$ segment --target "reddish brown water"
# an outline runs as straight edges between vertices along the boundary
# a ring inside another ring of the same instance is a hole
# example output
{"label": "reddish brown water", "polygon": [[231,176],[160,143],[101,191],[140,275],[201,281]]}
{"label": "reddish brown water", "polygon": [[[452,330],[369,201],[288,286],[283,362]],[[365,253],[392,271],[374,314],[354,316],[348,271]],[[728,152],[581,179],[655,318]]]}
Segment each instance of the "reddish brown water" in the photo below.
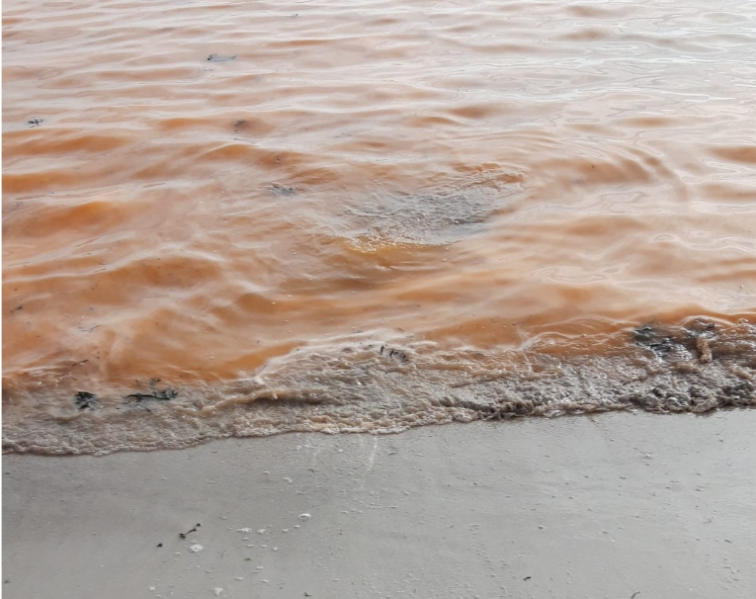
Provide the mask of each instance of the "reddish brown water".
{"label": "reddish brown water", "polygon": [[[81,3],[8,1],[4,4],[3,349],[5,439],[8,449],[59,453],[189,445],[208,438],[296,430],[399,430],[417,424],[515,412],[553,414],[639,405],[648,409],[696,409],[699,386],[709,406],[754,403],[756,294],[756,6],[750,1],[685,2],[358,2],[240,3],[140,1]],[[654,380],[630,397],[621,393],[651,376]],[[643,336],[632,329],[651,323],[657,328]]]}

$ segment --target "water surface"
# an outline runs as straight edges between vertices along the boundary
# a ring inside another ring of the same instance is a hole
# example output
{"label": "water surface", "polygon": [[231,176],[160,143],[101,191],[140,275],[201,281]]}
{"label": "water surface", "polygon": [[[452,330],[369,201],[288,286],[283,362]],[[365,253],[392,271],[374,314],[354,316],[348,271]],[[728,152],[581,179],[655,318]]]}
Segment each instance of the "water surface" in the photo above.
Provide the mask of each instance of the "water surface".
{"label": "water surface", "polygon": [[390,432],[428,423],[529,414],[547,415],[637,407],[657,411],[696,411],[755,403],[756,351],[756,9],[752,2],[570,2],[249,2],[133,1],[86,3],[7,1],[3,12],[3,325],[4,438],[7,450],[70,453],[187,446],[214,437],[302,430]]}

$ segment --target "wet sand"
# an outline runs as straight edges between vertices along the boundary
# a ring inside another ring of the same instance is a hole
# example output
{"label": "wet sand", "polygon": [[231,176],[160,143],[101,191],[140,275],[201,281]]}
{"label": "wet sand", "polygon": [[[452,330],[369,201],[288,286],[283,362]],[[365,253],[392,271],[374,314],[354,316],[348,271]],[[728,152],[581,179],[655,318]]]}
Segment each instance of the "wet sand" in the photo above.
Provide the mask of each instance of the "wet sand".
{"label": "wet sand", "polygon": [[387,436],[300,434],[222,441],[182,451],[115,454],[99,458],[10,455],[3,459],[4,596],[8,598],[157,597],[470,597],[710,598],[749,597],[756,586],[756,525],[753,520],[756,473],[756,411],[735,410],[709,416],[628,414],[429,427]]}

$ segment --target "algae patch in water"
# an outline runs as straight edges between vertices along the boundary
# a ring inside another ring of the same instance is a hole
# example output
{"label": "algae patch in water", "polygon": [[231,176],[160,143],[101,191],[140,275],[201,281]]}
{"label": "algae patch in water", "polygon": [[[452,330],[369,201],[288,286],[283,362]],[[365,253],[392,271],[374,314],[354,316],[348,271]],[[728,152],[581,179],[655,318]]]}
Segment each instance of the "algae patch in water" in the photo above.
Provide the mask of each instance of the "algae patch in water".
{"label": "algae patch in water", "polygon": [[453,243],[481,230],[486,222],[500,207],[496,195],[473,190],[467,192],[403,194],[373,194],[369,200],[351,209],[348,221],[353,228],[355,237],[365,242],[372,240],[379,243],[389,241],[395,243],[434,246]]}

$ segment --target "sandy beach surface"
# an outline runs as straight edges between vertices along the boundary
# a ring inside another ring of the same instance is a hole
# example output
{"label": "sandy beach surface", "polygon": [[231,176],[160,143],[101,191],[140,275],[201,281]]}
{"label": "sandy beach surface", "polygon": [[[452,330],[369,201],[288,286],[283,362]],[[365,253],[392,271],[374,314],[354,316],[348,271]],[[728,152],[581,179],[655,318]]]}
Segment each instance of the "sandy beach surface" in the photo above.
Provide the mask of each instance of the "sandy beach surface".
{"label": "sandy beach surface", "polygon": [[428,427],[391,436],[299,434],[222,441],[187,450],[70,458],[9,455],[3,458],[3,595],[6,599],[183,597],[358,598],[490,597],[651,599],[752,597],[756,584],[756,435],[756,411],[727,411],[707,417],[628,414]]}

